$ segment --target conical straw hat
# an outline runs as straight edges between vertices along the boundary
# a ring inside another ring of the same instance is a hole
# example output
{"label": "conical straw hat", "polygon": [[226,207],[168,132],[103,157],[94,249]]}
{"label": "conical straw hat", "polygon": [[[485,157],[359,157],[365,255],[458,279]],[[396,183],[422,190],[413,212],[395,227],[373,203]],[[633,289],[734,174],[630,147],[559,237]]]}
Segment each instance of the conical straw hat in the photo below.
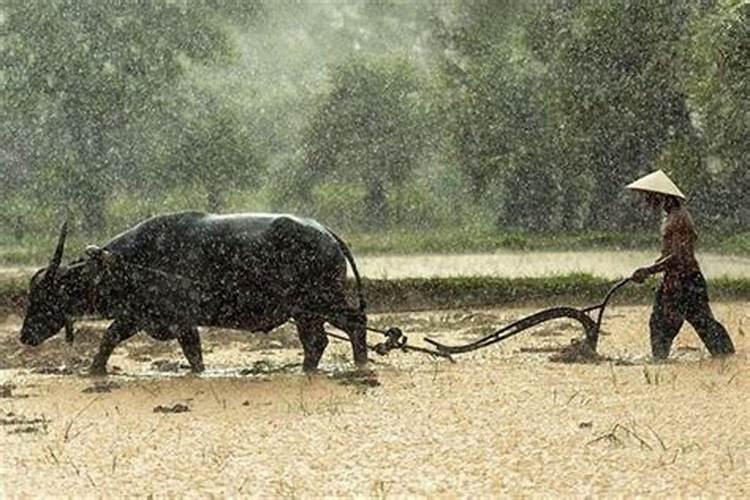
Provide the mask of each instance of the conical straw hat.
{"label": "conical straw hat", "polygon": [[645,191],[674,196],[684,200],[685,196],[667,175],[661,170],[657,170],[627,185],[626,189]]}

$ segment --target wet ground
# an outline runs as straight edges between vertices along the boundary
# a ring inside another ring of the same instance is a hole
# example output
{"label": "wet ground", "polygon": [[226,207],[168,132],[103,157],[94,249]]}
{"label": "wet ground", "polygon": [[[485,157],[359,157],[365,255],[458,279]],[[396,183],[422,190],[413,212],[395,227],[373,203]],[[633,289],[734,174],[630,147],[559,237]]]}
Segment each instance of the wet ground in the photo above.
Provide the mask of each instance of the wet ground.
{"label": "wet ground", "polygon": [[[354,377],[349,346],[334,340],[324,356],[321,374],[306,376],[300,372],[301,351],[292,329],[283,328],[267,336],[225,331],[203,331],[207,372],[199,376],[188,374],[176,343],[160,343],[140,334],[118,348],[110,362],[111,376],[95,378],[83,374],[103,324],[83,324],[73,347],[56,338],[33,350],[17,344],[18,317],[8,317],[0,327],[0,496],[87,495],[246,495],[281,497],[332,495],[377,497],[400,496],[577,495],[720,496],[747,497],[750,472],[750,378],[747,334],[750,330],[750,303],[715,303],[715,314],[729,327],[739,352],[724,360],[709,359],[691,328],[686,326],[678,338],[669,363],[650,363],[646,333],[648,308],[615,306],[607,314],[599,351],[607,361],[565,364],[549,361],[550,355],[580,334],[575,324],[551,322],[481,351],[457,357],[456,364],[419,354],[394,352],[383,358],[372,353],[374,376]],[[426,334],[450,343],[460,343],[488,333],[533,309],[459,310],[373,316],[374,326],[399,325],[417,346]]]}
{"label": "wet ground", "polygon": [[[572,252],[502,252],[486,254],[447,254],[364,256],[358,258],[357,262],[363,276],[370,278],[443,277],[468,276],[532,277],[574,273],[587,273],[597,276],[614,279],[630,275],[635,268],[654,262],[659,253],[644,251],[576,251]],[[704,274],[710,278],[725,276],[739,278],[750,278],[750,257],[701,253],[698,257]]]}
{"label": "wet ground", "polygon": [[[614,279],[629,275],[636,268],[654,261],[658,255],[655,251],[586,251],[564,252],[509,252],[504,251],[496,253],[464,254],[383,255],[365,255],[355,256],[361,275],[370,279],[392,278],[472,276],[531,277],[573,273],[587,273],[597,276]],[[750,277],[750,257],[704,253],[699,253],[698,257],[704,272],[708,278],[727,276],[736,278]],[[29,278],[36,269],[35,265],[20,267],[0,267],[0,280]]]}

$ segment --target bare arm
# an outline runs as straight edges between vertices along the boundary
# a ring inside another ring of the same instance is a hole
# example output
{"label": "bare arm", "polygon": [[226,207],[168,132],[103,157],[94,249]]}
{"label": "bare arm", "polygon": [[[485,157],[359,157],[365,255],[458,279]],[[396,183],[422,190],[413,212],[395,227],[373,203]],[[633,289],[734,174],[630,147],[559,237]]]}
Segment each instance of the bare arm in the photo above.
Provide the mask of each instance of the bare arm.
{"label": "bare arm", "polygon": [[679,214],[673,219],[668,221],[663,233],[661,256],[651,265],[642,267],[636,270],[630,278],[637,282],[643,282],[648,276],[666,271],[674,267],[678,267],[693,259],[692,248],[692,241],[694,237],[694,229],[690,220],[685,214]]}
{"label": "bare arm", "polygon": [[643,282],[648,276],[666,271],[674,261],[676,257],[672,254],[661,257],[652,265],[639,268],[634,271],[631,277],[632,280],[638,283]]}

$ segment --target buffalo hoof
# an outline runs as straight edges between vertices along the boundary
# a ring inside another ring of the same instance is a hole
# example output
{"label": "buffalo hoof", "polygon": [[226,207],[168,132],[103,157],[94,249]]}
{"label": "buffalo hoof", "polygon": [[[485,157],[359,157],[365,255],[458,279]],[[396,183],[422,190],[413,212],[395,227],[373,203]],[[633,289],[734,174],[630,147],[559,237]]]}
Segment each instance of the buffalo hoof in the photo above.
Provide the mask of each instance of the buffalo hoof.
{"label": "buffalo hoof", "polygon": [[204,370],[205,372],[205,367],[203,364],[199,364],[197,365],[191,365],[190,371],[195,374],[202,373]]}
{"label": "buffalo hoof", "polygon": [[104,365],[92,364],[88,371],[88,374],[92,376],[106,376],[107,372],[106,365]]}
{"label": "buffalo hoof", "polygon": [[375,377],[377,376],[376,372],[371,368],[369,364],[357,364],[354,372],[357,376],[362,378]]}
{"label": "buffalo hoof", "polygon": [[307,375],[315,375],[321,373],[321,372],[320,368],[316,367],[307,367],[303,366],[303,373]]}

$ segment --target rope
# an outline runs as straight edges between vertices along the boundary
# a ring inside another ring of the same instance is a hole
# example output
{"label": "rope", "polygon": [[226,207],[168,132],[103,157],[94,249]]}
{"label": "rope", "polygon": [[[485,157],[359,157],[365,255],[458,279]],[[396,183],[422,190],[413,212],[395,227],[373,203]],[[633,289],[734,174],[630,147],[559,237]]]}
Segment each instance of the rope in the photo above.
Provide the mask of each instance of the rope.
{"label": "rope", "polygon": [[[387,355],[391,350],[398,349],[406,352],[410,351],[428,354],[434,357],[438,357],[447,359],[452,363],[456,362],[449,353],[442,352],[416,346],[408,345],[406,336],[401,333],[400,329],[394,327],[388,330],[396,330],[400,336],[399,341],[391,341],[390,337],[384,342],[372,345],[368,343],[367,348],[382,356]],[[326,331],[326,335],[338,340],[345,341],[351,341],[346,337]]]}

